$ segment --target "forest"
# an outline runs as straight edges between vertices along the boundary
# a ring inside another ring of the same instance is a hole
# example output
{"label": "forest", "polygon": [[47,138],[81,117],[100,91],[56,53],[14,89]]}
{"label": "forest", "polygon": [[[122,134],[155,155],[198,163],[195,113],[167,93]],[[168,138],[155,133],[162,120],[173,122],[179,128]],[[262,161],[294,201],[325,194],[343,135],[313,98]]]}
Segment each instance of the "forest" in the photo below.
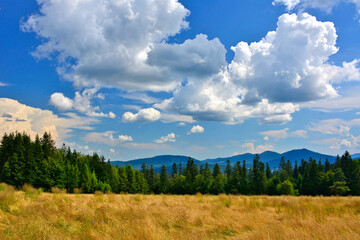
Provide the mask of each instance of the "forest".
{"label": "forest", "polygon": [[50,133],[45,132],[41,137],[36,136],[34,142],[27,133],[16,133],[3,134],[0,147],[0,181],[12,185],[17,188],[21,188],[25,184],[29,184],[36,188],[40,188],[48,192],[54,187],[65,190],[69,193],[77,192],[90,193],[97,191],[118,193],[167,194],[213,194],[272,195],[360,195],[360,162],[356,159],[352,159],[350,154],[346,151],[342,156],[338,156],[335,163],[331,163],[326,159],[323,163],[310,158],[306,160],[301,158],[293,167],[290,161],[282,158],[277,169],[270,169],[269,165],[263,163],[258,155],[254,156],[252,167],[246,168],[245,161],[232,164],[228,160],[224,173],[216,163],[212,170],[207,163],[199,166],[190,158],[185,166],[174,164],[170,170],[163,166],[160,173],[156,173],[151,165],[143,164],[140,170],[133,169],[131,165],[123,166],[115,166],[103,156],[97,154],[87,155],[78,152],[64,145],[60,148],[56,148]]}

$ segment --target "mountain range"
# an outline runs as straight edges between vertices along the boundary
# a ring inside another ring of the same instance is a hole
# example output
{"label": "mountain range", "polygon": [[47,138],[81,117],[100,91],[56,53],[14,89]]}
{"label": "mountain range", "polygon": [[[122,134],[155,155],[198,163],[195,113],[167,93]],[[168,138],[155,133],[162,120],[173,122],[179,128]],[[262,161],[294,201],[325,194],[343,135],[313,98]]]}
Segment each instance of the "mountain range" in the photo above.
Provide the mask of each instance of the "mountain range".
{"label": "mountain range", "polygon": [[[264,162],[269,164],[270,168],[274,169],[274,168],[278,167],[282,156],[287,160],[289,160],[294,165],[296,160],[299,164],[302,159],[307,160],[311,157],[316,160],[320,160],[324,163],[327,158],[331,164],[336,161],[336,156],[334,156],[323,154],[306,149],[297,149],[289,151],[283,153],[279,153],[271,151],[266,151],[260,154],[260,161]],[[140,169],[142,164],[142,163],[149,164],[153,165],[155,172],[159,172],[161,167],[164,164],[167,168],[167,170],[169,173],[174,162],[178,165],[181,163],[184,168],[190,156],[172,155],[161,155],[148,158],[144,158],[127,161],[112,161],[111,163],[117,166],[125,166],[129,164],[136,169]],[[207,162],[211,168],[217,163],[220,165],[221,169],[225,169],[226,161],[229,159],[232,165],[238,161],[242,163],[244,159],[248,168],[250,167],[254,158],[256,154],[248,153],[228,157],[209,159],[200,160],[192,158],[197,165],[203,165]],[[353,158],[360,158],[360,153],[352,155]]]}

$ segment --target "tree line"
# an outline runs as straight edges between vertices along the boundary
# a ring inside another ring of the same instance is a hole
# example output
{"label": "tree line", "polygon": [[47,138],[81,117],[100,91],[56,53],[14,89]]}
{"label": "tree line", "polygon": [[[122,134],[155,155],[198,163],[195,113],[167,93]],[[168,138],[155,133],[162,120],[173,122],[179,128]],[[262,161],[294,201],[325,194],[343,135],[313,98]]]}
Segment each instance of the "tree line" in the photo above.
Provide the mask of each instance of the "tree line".
{"label": "tree line", "polygon": [[26,183],[49,192],[52,186],[64,189],[71,193],[76,189],[80,189],[85,193],[93,193],[94,191],[113,192],[169,194],[193,194],[197,193],[208,194],[257,194],[280,195],[360,195],[360,162],[351,158],[350,154],[346,151],[342,156],[338,156],[335,163],[331,163],[326,159],[324,163],[311,158],[301,161],[293,166],[290,161],[282,158],[278,168],[270,169],[269,165],[260,161],[260,157],[256,155],[250,168],[246,167],[245,161],[232,164],[228,159],[224,173],[216,163],[212,170],[207,163],[199,166],[189,157],[186,166],[174,163],[169,171],[164,164],[160,173],[155,173],[153,166],[143,163],[140,170],[134,169],[130,165],[124,166],[113,166],[110,161],[106,161],[104,156],[100,156],[96,153],[89,155],[82,154],[65,146],[57,149],[50,133],[45,132],[42,137],[37,136],[33,142],[27,133],[16,133],[3,134],[0,147],[0,182],[4,182],[19,188]]}

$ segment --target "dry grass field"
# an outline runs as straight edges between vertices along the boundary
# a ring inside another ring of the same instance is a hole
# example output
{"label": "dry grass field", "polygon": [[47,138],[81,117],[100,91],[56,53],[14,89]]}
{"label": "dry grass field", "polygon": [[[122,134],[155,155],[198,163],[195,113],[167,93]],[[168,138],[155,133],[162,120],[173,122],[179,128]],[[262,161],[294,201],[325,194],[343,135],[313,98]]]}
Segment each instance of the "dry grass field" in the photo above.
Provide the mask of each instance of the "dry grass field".
{"label": "dry grass field", "polygon": [[277,197],[263,196],[207,196],[203,195],[187,196],[155,195],[121,195],[96,193],[91,195],[82,194],[44,193],[39,194],[36,190],[28,186],[21,191],[16,191],[11,187],[0,183],[0,239],[121,239],[271,239],[360,239],[360,197],[297,197],[281,196]]}

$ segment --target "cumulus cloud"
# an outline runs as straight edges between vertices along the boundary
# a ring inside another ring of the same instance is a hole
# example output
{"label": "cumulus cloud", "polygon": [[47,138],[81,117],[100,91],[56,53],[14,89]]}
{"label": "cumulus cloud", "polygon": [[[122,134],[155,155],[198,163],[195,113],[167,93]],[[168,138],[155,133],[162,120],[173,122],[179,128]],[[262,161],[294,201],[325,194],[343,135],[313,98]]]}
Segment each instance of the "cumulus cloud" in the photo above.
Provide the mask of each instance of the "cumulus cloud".
{"label": "cumulus cloud", "polygon": [[9,85],[8,84],[1,82],[0,83],[0,87],[4,87]]}
{"label": "cumulus cloud", "polygon": [[355,4],[357,11],[360,12],[360,1],[358,0],[274,0],[272,5],[281,4],[285,6],[286,6],[287,10],[290,11],[294,9],[295,7],[299,7],[301,9],[309,8],[313,8],[320,9],[329,13],[330,13],[333,8],[341,2],[343,2]]}
{"label": "cumulus cloud", "polygon": [[333,85],[345,81],[360,80],[360,75],[357,60],[337,66],[328,62],[329,57],[338,51],[336,44],[337,35],[333,23],[317,21],[314,16],[304,13],[299,15],[293,14],[285,14],[279,17],[277,29],[268,33],[261,41],[250,43],[241,42],[232,48],[236,55],[226,70],[221,70],[217,75],[202,79],[188,79],[187,85],[177,88],[172,97],[154,106],[166,112],[173,112],[193,116],[194,120],[213,121],[218,121],[231,124],[240,123],[249,118],[258,118],[260,124],[267,123],[285,123],[292,120],[291,114],[300,109],[297,103],[339,96]]}
{"label": "cumulus cloud", "polygon": [[167,70],[160,67],[147,64],[148,54],[157,44],[187,28],[189,23],[184,20],[190,12],[176,0],[165,1],[161,0],[126,0],[122,1],[108,0],[101,1],[95,0],[66,0],[62,1],[50,0],[38,1],[40,8],[40,14],[31,15],[22,25],[23,31],[34,32],[45,41],[37,47],[32,56],[39,58],[56,58],[59,63],[58,71],[61,76],[72,81],[79,86],[85,86],[97,84],[103,86],[112,86],[130,90],[152,90],[156,91],[173,89],[177,85],[176,80]]}
{"label": "cumulus cloud", "polygon": [[[245,152],[248,153],[253,153],[253,154],[257,153],[261,153],[265,151],[271,151],[275,148],[272,145],[268,144],[263,145],[259,145],[255,147],[255,144],[252,142],[247,142],[249,143],[244,143],[242,146],[243,149],[245,149]],[[238,155],[237,153],[236,155]]]}
{"label": "cumulus cloud", "polygon": [[131,136],[125,135],[119,135],[118,138],[114,137],[114,131],[108,131],[104,132],[94,132],[87,134],[84,138],[85,141],[90,142],[105,144],[107,145],[114,146],[120,143],[133,141],[133,139]]}
{"label": "cumulus cloud", "polygon": [[[337,52],[336,41],[337,37],[334,24],[330,22],[322,22],[307,13],[293,14],[285,14],[279,17],[276,30],[268,32],[266,36],[258,42],[249,43],[241,42],[231,48],[235,54],[230,64],[225,61],[226,50],[218,38],[210,39],[204,34],[200,34],[179,44],[169,44],[166,40],[189,26],[185,19],[190,12],[177,0],[126,0],[122,1],[106,0],[102,1],[92,0],[63,1],[39,0],[40,14],[31,15],[21,26],[24,31],[34,32],[43,40],[33,53],[34,57],[55,59],[59,62],[58,71],[61,76],[74,82],[76,86],[85,86],[116,87],[128,92],[123,97],[154,105],[150,108],[140,109],[137,113],[127,112],[122,115],[123,122],[133,122],[156,121],[161,117],[160,110],[171,119],[175,116],[187,117],[189,121],[217,121],[230,124],[238,124],[249,118],[257,118],[260,124],[282,124],[292,120],[292,113],[298,111],[300,103],[339,96],[333,85],[346,81],[360,80],[359,59],[343,63],[340,67],[328,62],[329,57]],[[53,104],[65,110],[75,107],[76,98],[86,101],[87,96],[78,92],[73,101],[58,93],[54,97]],[[88,104],[81,104],[78,111],[86,112],[90,116],[103,116],[116,117],[113,113],[105,114]],[[160,102],[156,99],[144,93],[146,91],[173,91],[173,96]],[[305,0],[275,0],[274,4],[279,3],[287,5],[291,9]],[[142,94],[132,92],[143,90]],[[347,0],[356,3],[358,0]]]}
{"label": "cumulus cloud", "polygon": [[18,101],[6,98],[0,98],[0,122],[0,137],[6,132],[8,133],[17,131],[21,132],[24,131],[34,138],[37,134],[41,135],[46,131],[51,132],[52,135],[57,144],[60,145],[70,136],[71,132],[75,129],[89,130],[94,129],[90,126],[98,121],[94,119],[85,117],[81,117],[73,113],[68,113],[64,115],[67,117],[60,117],[56,115],[51,111],[35,108],[19,103]]}
{"label": "cumulus cloud", "polygon": [[99,111],[99,107],[95,107],[91,106],[91,99],[97,98],[103,100],[105,97],[101,94],[96,94],[99,88],[93,88],[91,89],[86,89],[81,93],[77,91],[75,94],[74,100],[64,96],[63,93],[53,93],[50,98],[49,103],[57,108],[62,111],[75,109],[77,111],[92,117],[104,117],[115,118],[116,116],[112,111],[107,114]]}
{"label": "cumulus cloud", "polygon": [[122,119],[123,122],[151,122],[156,121],[160,119],[161,115],[159,111],[153,108],[145,108],[147,109],[142,109],[137,112],[139,113],[126,112],[123,114]]}
{"label": "cumulus cloud", "polygon": [[50,98],[49,103],[54,106],[60,110],[64,111],[65,110],[70,110],[72,109],[74,104],[72,99],[71,101],[71,99],[64,96],[63,93],[61,93],[55,92],[57,93],[53,93]]}
{"label": "cumulus cloud", "polygon": [[133,138],[131,136],[125,135],[119,135],[119,138],[120,142],[129,142],[133,141]]}
{"label": "cumulus cloud", "polygon": [[192,127],[189,133],[189,134],[194,133],[203,133],[204,132],[204,128],[203,127],[199,125],[196,125]]}
{"label": "cumulus cloud", "polygon": [[172,142],[176,142],[176,135],[174,133],[170,133],[166,136],[163,136],[159,139],[154,140],[154,142],[159,143]]}
{"label": "cumulus cloud", "polygon": [[243,86],[248,90],[243,99],[250,102],[259,99],[265,98],[272,102],[300,102],[307,101],[329,97],[336,97],[337,93],[332,84],[347,80],[360,80],[358,64],[359,60],[355,60],[349,63],[345,63],[341,66],[336,66],[327,62],[328,58],[337,52],[336,41],[337,37],[335,28],[333,23],[329,22],[320,22],[314,17],[306,13],[297,15],[295,14],[285,14],[279,17],[276,31],[271,31],[260,41],[249,44],[244,42],[241,42],[231,49],[236,53],[234,59],[229,66],[234,81]]}
{"label": "cumulus cloud", "polygon": [[115,150],[111,148],[110,151],[110,153],[115,153],[116,151]]}

